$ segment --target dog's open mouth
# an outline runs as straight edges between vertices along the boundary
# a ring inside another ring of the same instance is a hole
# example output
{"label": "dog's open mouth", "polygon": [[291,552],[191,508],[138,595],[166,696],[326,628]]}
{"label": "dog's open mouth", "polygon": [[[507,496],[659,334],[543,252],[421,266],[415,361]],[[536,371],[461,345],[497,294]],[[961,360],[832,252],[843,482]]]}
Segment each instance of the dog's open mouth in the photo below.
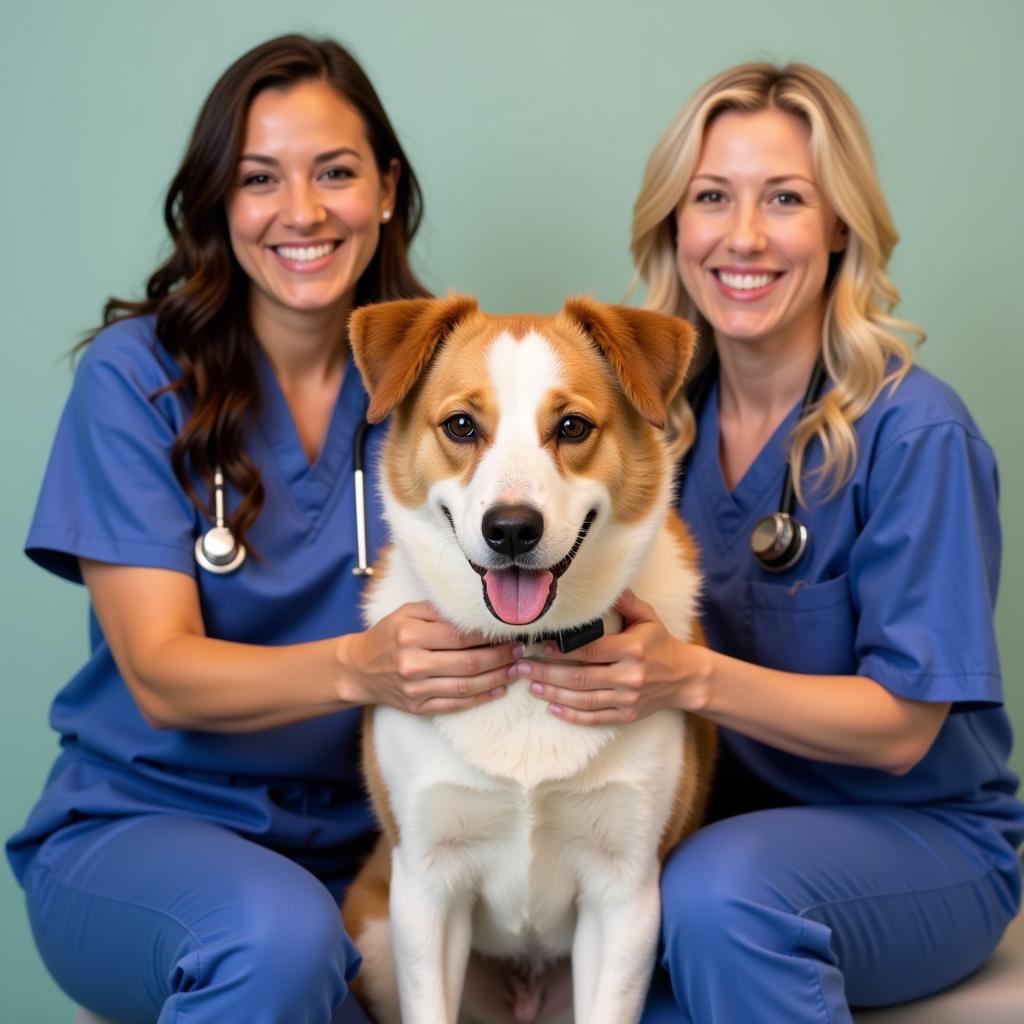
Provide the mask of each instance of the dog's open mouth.
{"label": "dog's open mouth", "polygon": [[[592,509],[586,515],[571,549],[560,561],[546,569],[533,569],[513,564],[496,568],[483,567],[466,558],[471,567],[482,578],[484,602],[491,614],[504,623],[512,625],[526,625],[535,621],[545,614],[555,599],[559,579],[568,569],[584,541],[597,514],[597,509]],[[454,533],[454,525],[448,510],[444,510]]]}

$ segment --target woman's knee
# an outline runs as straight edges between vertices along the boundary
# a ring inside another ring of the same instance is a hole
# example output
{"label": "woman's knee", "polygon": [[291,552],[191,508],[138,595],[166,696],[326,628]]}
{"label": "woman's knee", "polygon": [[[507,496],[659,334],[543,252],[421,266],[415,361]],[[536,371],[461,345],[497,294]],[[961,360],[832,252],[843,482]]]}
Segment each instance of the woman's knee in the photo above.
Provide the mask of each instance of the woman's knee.
{"label": "woman's knee", "polygon": [[360,958],[342,927],[340,911],[329,891],[315,876],[291,860],[221,828],[197,821],[153,816],[73,835],[38,860],[27,883],[30,913],[40,949],[56,978],[74,999],[115,1019],[152,1019],[161,1005],[170,1006],[183,1020],[284,1019],[297,1022],[330,1020],[330,1011],[343,1000]]}
{"label": "woman's knee", "polygon": [[329,1009],[341,1003],[359,966],[359,955],[343,928],[339,908],[325,887],[315,878],[298,868],[286,885],[251,893],[243,905],[233,907],[228,922],[211,930],[197,948],[179,962],[175,987],[224,986],[243,988],[299,1020],[299,1008],[313,1003]]}
{"label": "woman's knee", "polygon": [[786,898],[782,887],[773,883],[771,867],[770,830],[751,828],[739,818],[725,820],[702,829],[679,846],[666,861],[662,877],[662,926],[664,946],[669,959],[676,952],[691,957],[705,955],[716,958],[738,954],[749,948],[792,949],[802,927],[797,908]]}

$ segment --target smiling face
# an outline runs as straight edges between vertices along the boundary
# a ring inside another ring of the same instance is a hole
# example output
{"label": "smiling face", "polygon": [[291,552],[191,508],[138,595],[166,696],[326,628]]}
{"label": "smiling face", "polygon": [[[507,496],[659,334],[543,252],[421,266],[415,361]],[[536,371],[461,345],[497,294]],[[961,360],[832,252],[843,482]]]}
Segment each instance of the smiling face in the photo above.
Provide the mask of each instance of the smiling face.
{"label": "smiling face", "polygon": [[256,96],[248,112],[245,135],[234,184],[225,201],[231,247],[239,263],[252,282],[251,313],[258,334],[260,320],[285,310],[317,316],[329,311],[344,316],[351,307],[356,285],[377,250],[381,227],[393,209],[398,172],[397,163],[381,175],[366,135],[363,121],[355,107],[323,81],[305,81],[285,89],[268,88]]}
{"label": "smiling face", "polygon": [[718,115],[708,128],[695,172],[677,208],[677,266],[685,289],[714,330],[718,343],[773,343],[781,347],[805,338],[818,343],[826,299],[825,286],[830,254],[845,248],[846,231],[818,184],[809,145],[810,131],[803,119],[774,107],[753,113],[730,111]]}

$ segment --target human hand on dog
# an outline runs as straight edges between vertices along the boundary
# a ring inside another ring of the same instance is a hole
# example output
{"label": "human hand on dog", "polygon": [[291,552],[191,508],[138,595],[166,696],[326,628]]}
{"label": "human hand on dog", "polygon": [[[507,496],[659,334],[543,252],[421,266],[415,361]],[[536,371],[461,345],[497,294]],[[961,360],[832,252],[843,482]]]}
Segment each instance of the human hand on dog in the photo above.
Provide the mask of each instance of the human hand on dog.
{"label": "human hand on dog", "polygon": [[347,686],[344,699],[354,704],[384,704],[415,714],[451,713],[502,697],[509,679],[509,670],[514,661],[513,644],[491,645],[482,634],[462,634],[428,602],[406,603],[367,631],[342,637],[340,657]]}
{"label": "human hand on dog", "polygon": [[561,655],[553,644],[545,645],[544,654],[551,661],[521,660],[515,665],[518,676],[530,678],[530,692],[550,704],[550,712],[567,721],[584,725],[603,725],[629,723],[663,709],[695,710],[701,702],[693,690],[700,685],[706,649],[684,642],[670,633],[652,608],[627,589],[614,606],[624,619],[623,632],[595,640],[568,654]]}

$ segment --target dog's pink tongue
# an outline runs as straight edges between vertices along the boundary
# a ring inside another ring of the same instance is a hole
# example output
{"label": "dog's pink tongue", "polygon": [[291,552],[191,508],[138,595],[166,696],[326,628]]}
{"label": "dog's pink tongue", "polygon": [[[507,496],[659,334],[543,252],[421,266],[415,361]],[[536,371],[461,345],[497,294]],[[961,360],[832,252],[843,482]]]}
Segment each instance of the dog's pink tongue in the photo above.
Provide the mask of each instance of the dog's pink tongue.
{"label": "dog's pink tongue", "polygon": [[483,577],[489,601],[494,612],[502,621],[511,624],[527,624],[538,618],[543,610],[553,577],[549,570],[530,571],[514,567],[501,570],[488,570]]}

